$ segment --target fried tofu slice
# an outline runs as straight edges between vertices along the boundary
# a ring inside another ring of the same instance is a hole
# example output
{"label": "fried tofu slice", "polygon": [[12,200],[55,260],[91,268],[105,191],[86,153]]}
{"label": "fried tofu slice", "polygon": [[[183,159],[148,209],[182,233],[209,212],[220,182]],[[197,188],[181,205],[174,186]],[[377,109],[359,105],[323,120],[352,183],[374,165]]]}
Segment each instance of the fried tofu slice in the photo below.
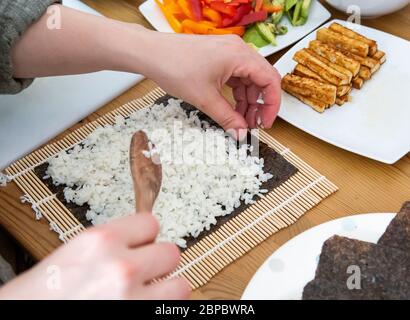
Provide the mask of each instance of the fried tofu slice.
{"label": "fried tofu slice", "polygon": [[359,75],[362,79],[367,80],[369,80],[371,77],[372,73],[370,69],[371,68],[369,68],[365,66],[361,66],[359,73]]}
{"label": "fried tofu slice", "polygon": [[348,77],[349,80],[347,81],[350,83],[353,77],[353,74],[347,69],[339,65],[334,63],[323,57],[317,54],[316,53],[316,52],[311,49],[307,48],[309,49],[306,49],[312,56],[319,60],[323,63],[327,65],[328,67],[333,69]]}
{"label": "fried tofu slice", "polygon": [[352,83],[352,87],[359,90],[363,87],[364,83],[364,79],[363,78],[362,79],[359,75],[354,78],[353,77]]}
{"label": "fried tofu slice", "polygon": [[370,69],[371,75],[372,75],[378,71],[380,69],[381,65],[382,64],[378,64],[377,66],[372,69]]}
{"label": "fried tofu slice", "polygon": [[289,90],[284,89],[285,91],[294,96],[298,99],[305,104],[309,106],[316,111],[320,113],[323,113],[326,109],[330,107],[330,105],[325,103],[322,101],[311,98],[308,98],[297,93],[293,92],[289,88]]}
{"label": "fried tofu slice", "polygon": [[298,63],[294,69],[293,74],[294,74],[298,76],[311,78],[321,82],[326,83],[327,81],[321,77],[315,72],[311,70],[305,66],[299,63]]}
{"label": "fried tofu slice", "polygon": [[[305,77],[310,78],[324,83],[328,82],[322,78],[316,73],[308,68],[298,63],[294,69],[292,73],[293,74],[301,77]],[[336,95],[337,97],[341,97],[351,92],[351,85],[341,85],[343,86],[338,86],[337,89]]]}
{"label": "fried tofu slice", "polygon": [[330,67],[326,64],[321,61],[311,54],[309,52],[306,48],[295,53],[293,59],[297,62],[305,66],[311,70],[315,72],[321,77],[330,83],[337,86],[346,85],[350,83],[350,80],[348,76]]}
{"label": "fried tofu slice", "polygon": [[317,31],[317,40],[334,45],[338,49],[343,49],[362,57],[367,57],[369,53],[369,45],[359,40],[350,38],[342,34],[333,31],[327,28],[322,28]]}
{"label": "fried tofu slice", "polygon": [[337,94],[336,94],[338,98],[342,97],[349,94],[351,92],[352,86],[350,85],[344,85],[346,86],[341,86],[337,87]]}
{"label": "fried tofu slice", "polygon": [[362,35],[356,32],[337,23],[332,23],[329,27],[329,29],[333,31],[344,35],[350,38],[358,40],[365,43],[369,46],[369,55],[371,56],[373,55],[378,51],[377,42],[374,40],[369,39]]}
{"label": "fried tofu slice", "polygon": [[347,94],[341,97],[337,97],[336,102],[337,105],[340,106],[341,106],[350,101],[351,98],[349,94]]}
{"label": "fried tofu slice", "polygon": [[335,103],[336,99],[336,93],[337,89],[336,86],[330,84],[326,84],[310,78],[305,78],[290,74],[287,74],[282,80],[282,88],[287,91],[298,94],[308,98],[312,98],[315,100],[322,101],[326,104],[331,105]]}
{"label": "fried tofu slice", "polygon": [[327,45],[327,44],[317,40],[314,40],[309,42],[309,48],[319,55],[327,59],[333,63],[337,64],[347,69],[355,76],[359,73],[360,66],[360,62],[345,55],[341,52],[331,46]]}
{"label": "fried tofu slice", "polygon": [[360,64],[369,68],[372,69],[379,68],[377,67],[381,65],[380,64],[379,60],[375,59],[372,57],[362,57],[352,53],[348,51],[343,49],[339,49],[343,54],[355,60],[360,63]]}
{"label": "fried tofu slice", "polygon": [[373,55],[371,55],[371,59],[372,58],[379,61],[381,65],[382,64],[386,62],[386,56],[385,52],[379,50]]}

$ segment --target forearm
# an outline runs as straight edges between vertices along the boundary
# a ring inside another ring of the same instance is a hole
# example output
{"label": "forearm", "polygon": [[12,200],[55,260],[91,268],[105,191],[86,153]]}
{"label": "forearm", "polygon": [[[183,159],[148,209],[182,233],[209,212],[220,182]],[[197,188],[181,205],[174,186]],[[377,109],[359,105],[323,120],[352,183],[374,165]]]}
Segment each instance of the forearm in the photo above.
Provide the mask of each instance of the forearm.
{"label": "forearm", "polygon": [[12,58],[14,69],[14,78],[31,78],[47,76],[85,73],[103,70],[113,70],[133,72],[139,72],[144,68],[138,68],[144,64],[144,57],[151,49],[151,39],[154,32],[137,25],[128,24],[105,18],[87,14],[61,6],[59,6],[61,14],[61,28],[55,29],[47,27],[51,17],[46,12],[41,19],[31,26],[15,44],[12,49]]}

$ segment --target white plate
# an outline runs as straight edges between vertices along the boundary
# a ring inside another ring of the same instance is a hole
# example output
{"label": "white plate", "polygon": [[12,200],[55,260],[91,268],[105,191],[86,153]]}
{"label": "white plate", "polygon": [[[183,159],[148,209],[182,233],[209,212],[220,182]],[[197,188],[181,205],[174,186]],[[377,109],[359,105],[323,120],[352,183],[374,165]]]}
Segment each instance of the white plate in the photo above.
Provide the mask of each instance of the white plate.
{"label": "white plate", "polygon": [[[289,31],[286,35],[277,37],[277,46],[268,45],[260,49],[259,53],[265,57],[266,57],[296,42],[328,20],[331,16],[330,12],[321,4],[317,1],[313,1],[308,21],[304,26],[296,27],[292,26],[286,17],[282,18],[283,25],[288,26]],[[142,14],[156,30],[163,32],[174,32],[163,15],[160,9],[157,5],[154,0],[148,0],[140,5],[139,9]]]}
{"label": "white plate", "polygon": [[[394,163],[410,151],[410,58],[410,42],[397,37],[362,25],[358,32],[377,41],[380,49],[387,53],[387,61],[373,77],[365,83],[362,90],[352,90],[352,101],[340,107],[335,106],[327,110],[322,114],[318,113],[287,93],[283,92],[283,100],[279,116],[285,120],[295,126],[321,139],[339,147],[375,160],[390,164]],[[290,49],[275,65],[282,76],[292,71],[296,63],[292,59],[295,52],[308,46],[309,41],[316,39],[316,32],[313,32]],[[335,21],[345,25],[345,21],[335,20],[330,22],[326,26]]]}
{"label": "white plate", "polygon": [[322,246],[326,240],[334,235],[338,235],[369,242],[376,243],[385,230],[395,214],[391,213],[375,213],[371,214],[364,214],[346,217],[330,221],[312,228],[298,235],[286,243],[275,252],[272,256],[268,258],[253,277],[247,287],[243,294],[242,299],[247,300],[258,300],[265,299],[270,300],[301,299],[304,286],[314,278]]}

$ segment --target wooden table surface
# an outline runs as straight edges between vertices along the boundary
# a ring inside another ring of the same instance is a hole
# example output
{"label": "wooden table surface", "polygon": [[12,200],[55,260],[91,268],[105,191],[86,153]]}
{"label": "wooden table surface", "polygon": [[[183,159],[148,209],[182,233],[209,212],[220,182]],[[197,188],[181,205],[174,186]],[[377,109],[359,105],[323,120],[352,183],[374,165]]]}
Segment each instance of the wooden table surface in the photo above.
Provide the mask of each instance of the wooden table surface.
{"label": "wooden table surface", "polygon": [[[292,226],[277,233],[215,276],[208,284],[194,292],[192,297],[196,299],[238,299],[258,267],[278,248],[288,240],[307,229],[329,220],[353,214],[375,212],[397,212],[403,202],[410,199],[410,153],[393,165],[386,165],[343,150],[317,139],[279,119],[275,123],[269,133],[336,184],[341,189],[311,210]],[[38,222],[33,219],[34,215],[30,206],[21,204],[19,198],[22,194],[14,183],[10,183],[6,188],[0,188],[0,222],[35,258],[41,259],[61,244],[54,232],[50,231],[47,223],[43,220]],[[84,2],[108,17],[134,23],[138,23],[151,28],[148,22],[142,17],[137,8],[143,0],[84,0]],[[363,20],[362,23],[410,40],[410,5],[408,7],[394,14],[373,20]],[[95,120],[99,116],[131,100],[142,96],[156,85],[151,81],[145,80],[109,103],[93,114],[86,118],[83,122]],[[347,19],[344,15],[329,8],[333,18]],[[271,63],[275,62],[286,50],[286,49],[268,58]],[[79,124],[65,132],[78,128]],[[64,137],[64,133],[55,138]]]}

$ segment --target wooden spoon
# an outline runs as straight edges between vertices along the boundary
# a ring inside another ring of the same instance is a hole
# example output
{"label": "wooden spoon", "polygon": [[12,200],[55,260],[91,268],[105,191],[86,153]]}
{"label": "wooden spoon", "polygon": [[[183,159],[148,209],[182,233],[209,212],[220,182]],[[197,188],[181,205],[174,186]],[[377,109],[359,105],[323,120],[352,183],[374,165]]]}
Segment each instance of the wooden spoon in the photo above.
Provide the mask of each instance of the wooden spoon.
{"label": "wooden spoon", "polygon": [[130,164],[133,181],[136,204],[136,212],[152,212],[155,201],[159,193],[162,181],[162,169],[160,161],[159,154],[152,155],[152,158],[147,158],[143,153],[143,151],[149,151],[148,141],[149,142],[147,135],[142,131],[137,131],[132,138],[130,148]]}

